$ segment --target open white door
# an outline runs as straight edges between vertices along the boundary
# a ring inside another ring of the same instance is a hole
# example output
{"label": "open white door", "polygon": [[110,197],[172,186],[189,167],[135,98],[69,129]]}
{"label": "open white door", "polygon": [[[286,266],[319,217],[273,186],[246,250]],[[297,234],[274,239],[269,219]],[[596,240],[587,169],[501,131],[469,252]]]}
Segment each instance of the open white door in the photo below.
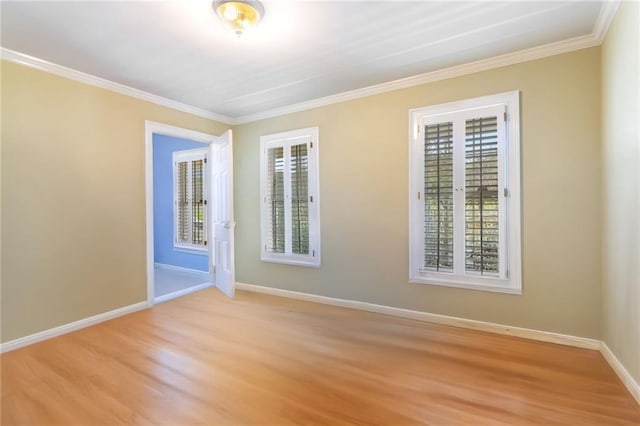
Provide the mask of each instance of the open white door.
{"label": "open white door", "polygon": [[235,289],[234,246],[234,229],[235,225],[233,213],[233,174],[232,131],[228,130],[209,145],[208,166],[210,177],[208,211],[208,242],[210,263],[209,267],[211,283],[229,297],[234,297]]}

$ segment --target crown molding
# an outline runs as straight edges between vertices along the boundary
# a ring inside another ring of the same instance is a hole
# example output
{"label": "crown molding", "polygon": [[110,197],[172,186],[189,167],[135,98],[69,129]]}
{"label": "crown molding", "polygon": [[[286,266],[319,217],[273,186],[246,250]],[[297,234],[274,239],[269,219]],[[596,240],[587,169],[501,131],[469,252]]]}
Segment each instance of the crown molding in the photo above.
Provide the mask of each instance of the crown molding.
{"label": "crown molding", "polygon": [[243,124],[361,98],[396,90],[403,89],[529,61],[600,45],[604,40],[609,27],[615,16],[621,0],[607,0],[603,4],[591,34],[576,37],[472,62],[350,91],[237,117],[231,117],[192,106],[136,89],[8,49],[0,47],[0,58],[108,90],[226,124],[231,125]]}
{"label": "crown molding", "polygon": [[598,45],[602,43],[614,18],[618,8],[621,0],[610,0],[604,2],[601,9],[598,17],[594,26],[592,33],[598,41]]}
{"label": "crown molding", "polygon": [[242,124],[283,115],[370,96],[396,90],[403,89],[434,82],[533,60],[600,45],[594,34],[590,34],[493,57],[396,80],[363,88],[328,96],[248,115],[241,116],[236,118],[236,124]]}
{"label": "crown molding", "polygon": [[248,115],[240,116],[235,119],[235,124],[242,124],[320,107],[383,93],[395,90],[407,88],[506,66],[600,45],[604,40],[609,27],[614,17],[621,0],[607,0],[603,4],[591,34],[585,35],[530,48],[477,61],[421,74],[359,89],[328,96]]}
{"label": "crown molding", "polygon": [[145,101],[201,117],[221,122],[230,125],[234,124],[234,120],[230,117],[185,104],[137,89],[69,68],[41,59],[15,51],[0,46],[0,59],[19,64],[97,87]]}

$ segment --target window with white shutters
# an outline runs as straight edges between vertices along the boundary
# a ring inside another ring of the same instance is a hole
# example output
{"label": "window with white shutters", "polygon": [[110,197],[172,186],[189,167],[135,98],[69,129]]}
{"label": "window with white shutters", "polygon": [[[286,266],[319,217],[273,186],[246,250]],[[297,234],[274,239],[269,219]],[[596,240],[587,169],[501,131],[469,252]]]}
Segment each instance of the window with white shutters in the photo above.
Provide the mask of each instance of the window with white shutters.
{"label": "window with white shutters", "polygon": [[318,128],[309,128],[263,136],[261,138],[261,192],[262,260],[266,261],[306,266],[320,266],[319,192],[318,181]]}
{"label": "window with white shutters", "polygon": [[412,110],[410,116],[412,134],[410,144],[410,282],[470,288],[521,294],[520,224],[519,92],[501,94]]}
{"label": "window with white shutters", "polygon": [[174,189],[174,247],[178,249],[201,251],[206,251],[206,206],[205,185],[206,149],[177,151],[173,153]]}

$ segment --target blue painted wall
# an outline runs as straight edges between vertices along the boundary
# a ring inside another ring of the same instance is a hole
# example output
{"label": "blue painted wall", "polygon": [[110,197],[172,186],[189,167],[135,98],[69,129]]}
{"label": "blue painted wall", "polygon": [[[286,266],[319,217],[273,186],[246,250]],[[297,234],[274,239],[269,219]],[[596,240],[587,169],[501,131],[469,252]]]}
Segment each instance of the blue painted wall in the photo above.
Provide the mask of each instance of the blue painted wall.
{"label": "blue painted wall", "polygon": [[154,200],[154,262],[203,271],[208,271],[208,257],[206,253],[201,255],[175,251],[173,245],[173,176],[172,153],[176,151],[206,147],[206,144],[158,134],[153,134],[153,168]]}

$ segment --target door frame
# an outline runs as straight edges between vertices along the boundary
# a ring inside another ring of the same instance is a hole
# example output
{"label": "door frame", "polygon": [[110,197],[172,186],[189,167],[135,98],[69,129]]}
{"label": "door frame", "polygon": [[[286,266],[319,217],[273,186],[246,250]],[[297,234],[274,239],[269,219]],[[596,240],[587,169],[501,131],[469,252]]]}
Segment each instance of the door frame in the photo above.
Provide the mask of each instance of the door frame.
{"label": "door frame", "polygon": [[147,287],[147,307],[151,307],[155,305],[154,284],[154,226],[153,169],[153,134],[158,134],[175,137],[208,144],[216,143],[220,136],[218,136],[148,120],[145,120],[145,192],[146,214],[146,265]]}

